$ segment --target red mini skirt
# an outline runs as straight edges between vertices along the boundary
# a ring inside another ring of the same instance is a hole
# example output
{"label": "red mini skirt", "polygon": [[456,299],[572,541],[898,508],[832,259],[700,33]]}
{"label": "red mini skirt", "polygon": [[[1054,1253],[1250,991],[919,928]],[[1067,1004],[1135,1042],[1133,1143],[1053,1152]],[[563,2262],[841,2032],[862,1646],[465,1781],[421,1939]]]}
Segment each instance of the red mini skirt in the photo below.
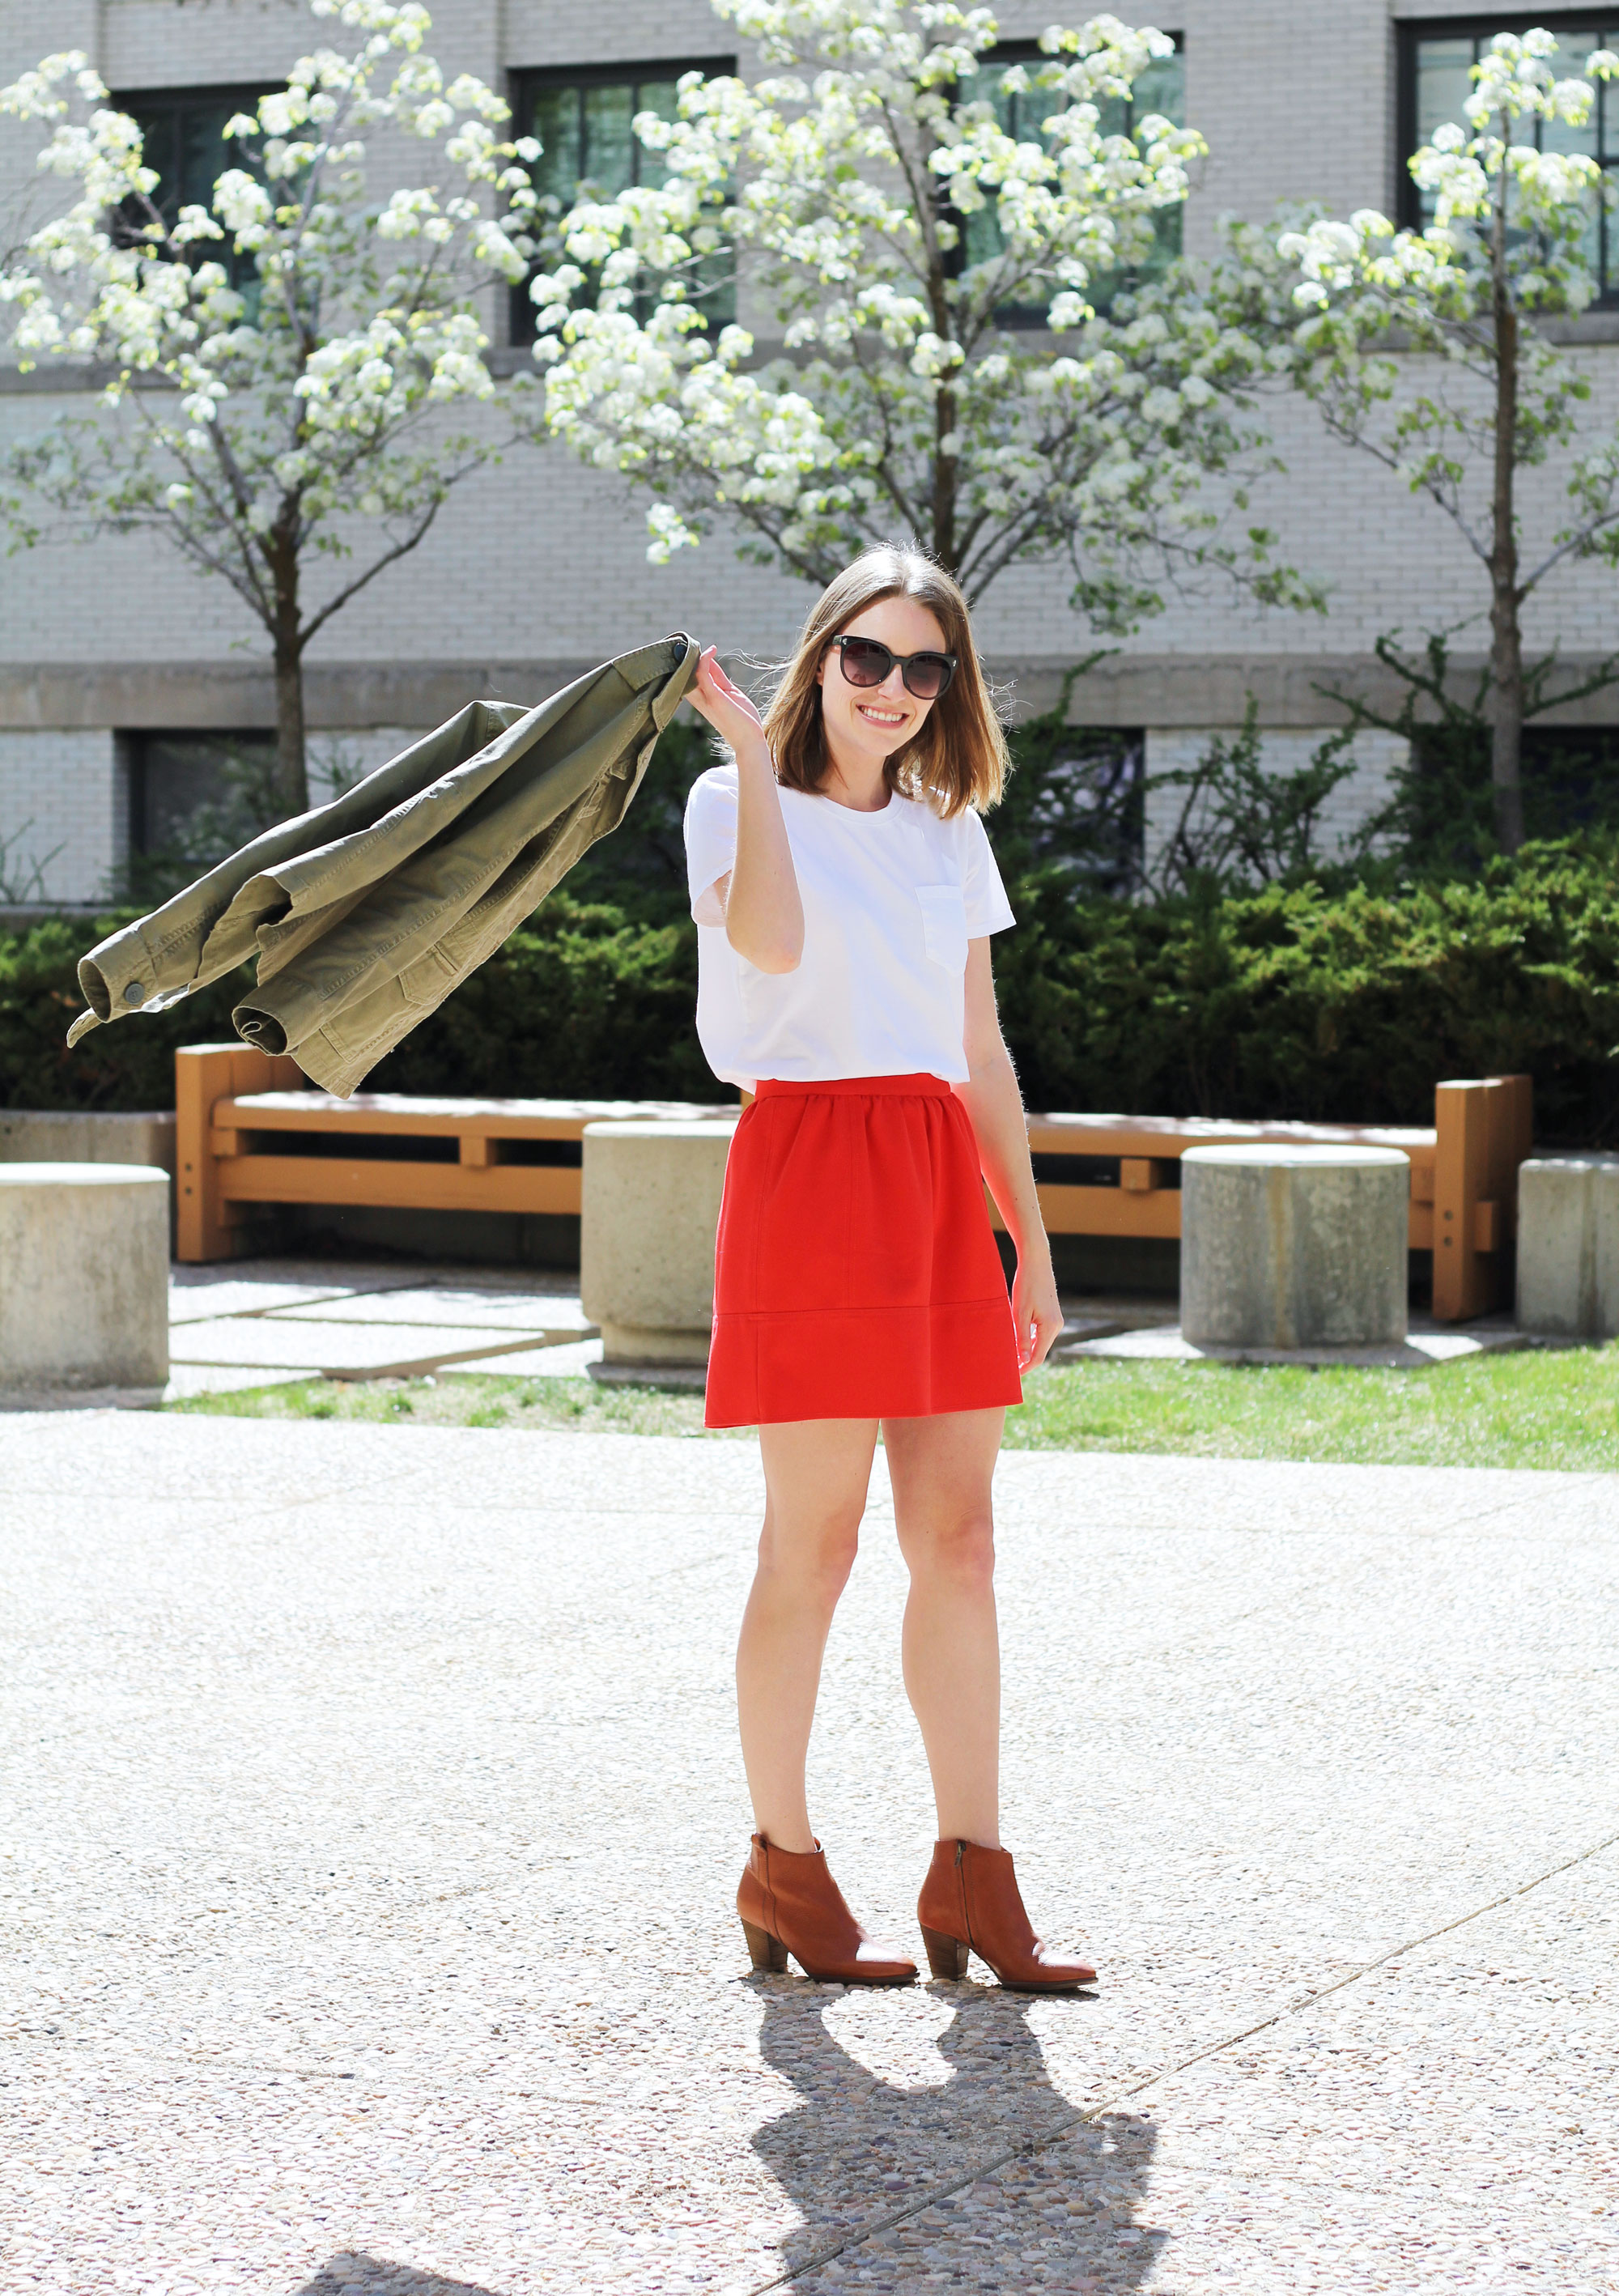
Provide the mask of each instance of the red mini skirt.
{"label": "red mini skirt", "polygon": [[720,1428],[825,1418],[912,1417],[1017,1404],[1022,1400],[1015,1332],[1004,1274],[987,1213],[971,1122],[948,1084],[928,1074],[799,1082],[762,1080],[738,1123],[728,1159],[717,1238],[714,1319],[705,1423]]}

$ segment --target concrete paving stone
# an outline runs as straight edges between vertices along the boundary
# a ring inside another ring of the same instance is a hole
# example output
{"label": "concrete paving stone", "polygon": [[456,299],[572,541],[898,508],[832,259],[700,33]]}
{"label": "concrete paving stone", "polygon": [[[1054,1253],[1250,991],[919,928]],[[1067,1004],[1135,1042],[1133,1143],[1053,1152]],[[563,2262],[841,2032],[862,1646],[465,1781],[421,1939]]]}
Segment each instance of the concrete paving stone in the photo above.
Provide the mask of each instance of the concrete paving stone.
{"label": "concrete paving stone", "polygon": [[[1304,2291],[1484,2287],[1497,2270],[1541,2296],[1616,2286],[1601,2238],[1567,2244],[1613,2180],[1612,1850],[1488,1914],[1490,1901],[1610,1833],[1619,1689],[1609,1653],[1619,1539],[1611,1480],[1008,1456],[997,1480],[1008,1705],[1008,1833],[1037,1923],[1095,1952],[1104,1982],[1093,1998],[1030,2001],[974,1982],[872,1996],[748,1973],[730,1901],[748,1831],[728,1675],[762,1496],[752,1444],[104,1415],[20,1423],[26,1491],[0,1505],[6,1564],[0,1724],[11,1796],[0,1862],[0,1921],[15,1941],[0,2012],[0,2231],[37,2288],[305,2292],[757,2291],[792,2270],[799,2288]],[[880,1471],[859,1565],[834,1630],[814,1759],[814,1808],[847,1891],[876,1927],[906,1939],[930,1840],[925,1771],[898,1681],[899,1569]],[[1366,1974],[1366,1963],[1454,1922],[1463,1926]]]}
{"label": "concrete paving stone", "polygon": [[438,1266],[424,1265],[413,1280],[437,1287],[470,1287],[482,1295],[503,1292],[548,1298],[577,1298],[581,1287],[578,1268],[555,1268],[519,1266],[504,1267],[458,1263]]}
{"label": "concrete paving stone", "polygon": [[289,1283],[224,1279],[200,1286],[182,1285],[176,1279],[188,1271],[171,1270],[169,1301],[170,1330],[221,1317],[267,1314],[279,1308],[307,1305],[323,1300],[337,1301],[350,1295],[343,1291]]}
{"label": "concrete paving stone", "polygon": [[274,1311],[275,1322],[318,1321],[323,1324],[413,1324],[429,1325],[440,1324],[561,1338],[592,1335],[596,1328],[585,1318],[576,1294],[461,1286],[413,1286],[396,1291],[311,1304],[297,1304]]}
{"label": "concrete paving stone", "polygon": [[[459,1291],[493,1314],[511,1299],[545,1301],[546,1312],[539,1321],[548,1324],[579,1295],[576,1270],[478,1268],[474,1281],[463,1266],[436,1266],[431,1263],[262,1258],[239,1259],[205,1265],[174,1265],[170,1272],[170,1323],[188,1322],[225,1315],[274,1314],[283,1309],[372,1300],[374,1309],[356,1308],[358,1316],[384,1315],[391,1294],[410,1293],[421,1299],[427,1320],[437,1320],[445,1294]],[[462,1320],[484,1321],[482,1313]]]}
{"label": "concrete paving stone", "polygon": [[180,1363],[171,1365],[171,1377],[161,1396],[165,1404],[205,1394],[238,1392],[262,1386],[315,1379],[323,1375],[316,1366],[307,1365],[274,1368]]}
{"label": "concrete paving stone", "polygon": [[401,1290],[421,1283],[421,1271],[395,1262],[335,1261],[291,1259],[243,1259],[201,1265],[171,1265],[169,1286],[171,1323],[230,1314],[265,1313],[282,1307]]}
{"label": "concrete paving stone", "polygon": [[[451,1324],[346,1324],[238,1316],[179,1326],[171,1338],[171,1357],[177,1363],[282,1367],[303,1364],[315,1356],[323,1370],[337,1375],[364,1371],[380,1376],[433,1370],[442,1363],[499,1352],[495,1335],[490,1329]],[[527,1338],[537,1345],[544,1334],[530,1330]],[[514,1332],[511,1344],[522,1345],[522,1338]]]}
{"label": "concrete paving stone", "polygon": [[461,1361],[454,1367],[456,1373],[487,1372],[505,1376],[536,1376],[554,1378],[583,1377],[593,1365],[601,1362],[602,1342],[598,1336],[568,1343],[528,1349],[487,1358]]}

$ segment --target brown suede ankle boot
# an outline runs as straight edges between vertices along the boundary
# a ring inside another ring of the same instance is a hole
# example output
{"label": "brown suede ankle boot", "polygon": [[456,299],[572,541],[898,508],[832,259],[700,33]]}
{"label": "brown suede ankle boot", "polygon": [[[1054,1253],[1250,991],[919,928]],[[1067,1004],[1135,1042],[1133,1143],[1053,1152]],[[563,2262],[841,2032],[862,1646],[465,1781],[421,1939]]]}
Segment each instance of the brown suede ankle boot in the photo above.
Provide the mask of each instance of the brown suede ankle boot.
{"label": "brown suede ankle boot", "polygon": [[784,1972],[789,1950],[809,1978],[849,1984],[895,1985],[912,1982],[918,1973],[914,1961],[871,1940],[849,1909],[830,1874],[821,1846],[810,1853],[786,1853],[756,1833],[736,1900],[755,1970]]}
{"label": "brown suede ankle boot", "polygon": [[967,1976],[969,1949],[987,1964],[1004,1988],[1034,1992],[1068,1990],[1095,1983],[1096,1972],[1087,1964],[1051,1955],[1034,1933],[1020,1897],[1010,1852],[963,1841],[939,1841],[919,1899],[918,1910],[931,1972],[936,1978],[961,1979]]}

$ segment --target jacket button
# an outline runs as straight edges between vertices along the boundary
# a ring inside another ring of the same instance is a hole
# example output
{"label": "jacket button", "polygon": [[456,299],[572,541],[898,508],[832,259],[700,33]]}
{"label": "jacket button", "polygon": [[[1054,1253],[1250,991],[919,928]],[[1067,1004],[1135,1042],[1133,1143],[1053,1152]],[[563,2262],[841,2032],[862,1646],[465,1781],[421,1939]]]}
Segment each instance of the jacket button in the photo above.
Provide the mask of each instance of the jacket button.
{"label": "jacket button", "polygon": [[143,984],[137,980],[132,980],[127,984],[124,992],[125,1002],[133,1006],[137,1006],[144,1001],[145,990]]}

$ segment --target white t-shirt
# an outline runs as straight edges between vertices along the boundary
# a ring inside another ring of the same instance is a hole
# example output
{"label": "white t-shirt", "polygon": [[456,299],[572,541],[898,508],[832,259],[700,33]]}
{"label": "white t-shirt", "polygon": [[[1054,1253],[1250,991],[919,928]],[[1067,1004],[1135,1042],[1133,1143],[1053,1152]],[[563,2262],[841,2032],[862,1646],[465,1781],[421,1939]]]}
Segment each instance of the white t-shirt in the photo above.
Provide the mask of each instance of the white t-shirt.
{"label": "white t-shirt", "polygon": [[805,915],[805,943],[800,964],[789,974],[762,972],[731,947],[715,885],[734,865],[738,807],[738,769],[732,764],[705,772],[691,791],[683,822],[692,914],[699,929],[699,1037],[715,1076],[751,1091],[760,1077],[796,1081],[927,1072],[947,1081],[966,1081],[963,987],[969,942],[1015,923],[980,816],[969,809],[944,821],[924,802],[895,795],[880,812],[858,812],[828,798],[782,788],[780,797]]}

